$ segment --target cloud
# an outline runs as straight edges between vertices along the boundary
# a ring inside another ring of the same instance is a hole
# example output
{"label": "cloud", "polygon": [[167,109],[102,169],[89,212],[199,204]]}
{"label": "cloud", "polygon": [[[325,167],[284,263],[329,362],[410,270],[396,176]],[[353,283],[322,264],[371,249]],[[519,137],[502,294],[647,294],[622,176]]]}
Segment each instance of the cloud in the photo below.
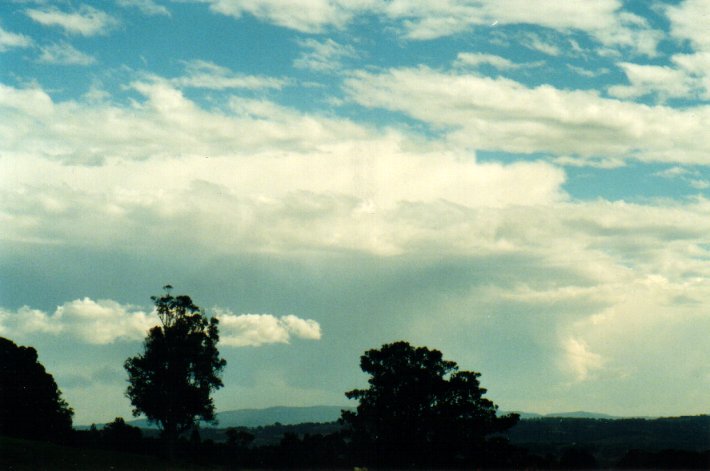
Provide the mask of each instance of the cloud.
{"label": "cloud", "polygon": [[656,173],[656,175],[666,178],[674,178],[686,175],[691,172],[686,168],[678,166],[674,166],[666,169],[662,171]]}
{"label": "cloud", "polygon": [[143,339],[151,327],[157,324],[157,319],[143,311],[137,310],[132,306],[123,305],[111,300],[93,301],[89,297],[68,302],[60,306],[51,314],[24,306],[16,311],[0,310],[0,332],[8,336],[24,338],[40,335],[68,335],[87,343],[101,345],[121,341],[134,341]]}
{"label": "cloud", "polygon": [[28,36],[21,34],[13,33],[4,29],[5,28],[0,27],[0,52],[3,52],[13,48],[20,48],[29,47],[33,44],[33,40]]}
{"label": "cloud", "polygon": [[704,51],[710,51],[710,32],[705,28],[704,21],[699,21],[699,19],[707,17],[707,3],[703,0],[684,0],[678,4],[665,6],[666,15],[671,22],[670,29],[671,34],[677,38],[689,41],[694,48]]}
{"label": "cloud", "polygon": [[[178,87],[191,88],[199,88],[216,90],[235,89],[280,89],[286,84],[285,80],[269,77],[238,74],[233,72],[229,69],[207,61],[197,60],[185,62],[186,72],[185,76],[170,80],[171,83]],[[161,78],[155,77],[154,79],[159,81]]]}
{"label": "cloud", "polygon": [[689,183],[691,187],[700,190],[704,190],[710,188],[710,181],[703,179],[690,179]]}
{"label": "cloud", "polygon": [[357,52],[352,46],[340,44],[329,38],[323,41],[319,41],[311,38],[299,41],[299,45],[304,51],[294,61],[294,67],[299,68],[308,69],[320,72],[333,72],[342,69],[342,59],[357,57]]}
{"label": "cloud", "polygon": [[655,173],[654,176],[670,179],[676,179],[687,184],[691,187],[698,190],[702,190],[710,188],[710,182],[706,179],[702,178],[702,173],[696,169],[690,169],[686,167],[674,166]]}
{"label": "cloud", "polygon": [[[89,173],[100,172],[123,187],[119,179],[110,178],[110,172],[133,181],[133,189],[142,192],[154,186],[152,181],[142,179],[143,172],[125,175],[121,161],[152,159],[157,170],[161,159],[178,159],[177,174],[171,179],[180,190],[186,190],[195,179],[214,183],[236,191],[234,197],[250,199],[263,196],[279,198],[290,193],[304,192],[347,196],[378,208],[389,208],[401,201],[420,201],[443,200],[468,206],[542,203],[561,198],[559,186],[564,180],[564,174],[550,165],[540,162],[509,164],[477,163],[474,156],[420,140],[416,145],[409,144],[411,137],[396,131],[379,132],[344,119],[302,114],[266,101],[232,98],[229,113],[203,109],[165,82],[134,84],[147,99],[128,110],[104,103],[55,102],[40,89],[0,88],[0,107],[14,119],[15,126],[0,127],[3,151],[10,155],[25,155],[24,163],[31,156],[77,165],[99,162],[115,162],[108,167],[82,170]],[[512,192],[505,189],[514,183],[521,191]],[[23,169],[6,169],[16,176]],[[84,180],[90,187],[94,177]]]}
{"label": "cloud", "polygon": [[66,33],[84,36],[92,36],[102,34],[106,34],[108,30],[117,24],[117,20],[106,13],[90,6],[82,5],[76,12],[65,12],[53,7],[42,9],[28,9],[24,11],[31,19],[45,26],[57,26],[63,29]]}
{"label": "cloud", "polygon": [[[439,250],[449,253],[505,253],[537,247],[533,226],[558,227],[558,212],[576,214],[586,206],[565,207],[564,171],[543,161],[506,164],[478,161],[459,147],[443,145],[395,131],[380,132],[346,120],[304,114],[261,100],[232,99],[231,113],[203,109],[165,82],[135,84],[147,97],[127,110],[108,103],[55,102],[41,89],[0,88],[0,105],[13,126],[0,124],[3,185],[2,212],[5,240],[58,244],[85,242],[89,247],[142,246],[164,251],[196,246],[213,253],[320,251],[349,251],[393,255]],[[655,112],[654,108],[624,105],[586,93],[579,95],[547,88],[529,90],[513,82],[453,76],[405,71],[426,84],[425,92],[395,74],[386,86],[401,106],[412,96],[429,109],[428,120],[465,125],[486,118],[493,123],[520,120],[517,138],[528,138],[543,150],[550,146],[544,136],[564,135],[566,122],[580,123],[569,128],[569,145],[586,137],[572,132],[586,126],[602,130],[615,121],[624,130],[624,110],[642,122]],[[589,213],[607,220],[622,209],[612,207]],[[684,209],[687,218],[704,218],[701,204]],[[675,146],[682,149],[683,119],[676,119]],[[525,137],[525,112],[541,124]],[[436,87],[425,80],[431,75],[433,80],[452,80],[450,86]],[[585,227],[596,227],[593,217],[583,216]],[[636,207],[628,216],[650,212],[647,208]],[[402,85],[409,93],[401,93],[389,85]],[[474,97],[469,113],[459,114]],[[638,227],[640,233],[648,233],[646,222]],[[504,140],[487,142],[506,148]],[[637,248],[644,239],[633,242],[623,242]],[[658,213],[659,220],[670,220],[668,215]],[[158,190],[154,184],[158,175],[162,183]],[[642,134],[648,144],[655,138]],[[570,243],[554,237],[564,247]],[[521,226],[514,219],[528,221]]]}
{"label": "cloud", "polygon": [[129,8],[133,7],[139,9],[143,14],[148,15],[159,15],[170,16],[170,11],[164,6],[159,4],[153,0],[117,0],[118,5],[125,8]]}
{"label": "cloud", "polygon": [[605,98],[592,91],[577,91],[561,90],[546,84],[532,88],[507,78],[490,78],[475,74],[439,72],[425,67],[393,69],[382,73],[358,72],[345,81],[345,88],[352,101],[364,106],[400,112],[448,133],[449,139],[459,145],[519,153],[543,152],[593,158],[602,154],[609,158],[636,159],[651,162],[706,163],[709,148],[704,138],[706,121],[710,120],[710,107],[700,105],[689,109],[674,109],[662,106],[649,106]]}
{"label": "cloud", "polygon": [[321,339],[321,332],[320,325],[316,322],[310,319],[306,320],[297,317],[293,315],[288,315],[281,318],[281,320],[286,327],[288,331],[298,338],[316,340]]}
{"label": "cloud", "polygon": [[559,47],[548,38],[544,38],[539,34],[530,32],[524,35],[521,42],[526,47],[538,51],[551,56],[559,56],[562,52]]}
{"label": "cloud", "polygon": [[677,40],[686,41],[692,50],[686,53],[678,53],[671,56],[671,65],[664,67],[653,65],[632,65],[630,71],[628,66],[623,66],[631,83],[629,87],[624,87],[617,89],[622,93],[628,93],[632,96],[638,96],[647,93],[656,93],[662,99],[669,97],[689,98],[710,100],[710,76],[708,72],[710,65],[710,34],[698,19],[707,16],[707,6],[703,0],[686,0],[676,5],[667,5],[662,8],[670,22],[670,35]]}
{"label": "cloud", "polygon": [[568,68],[579,75],[590,78],[598,77],[602,75],[609,74],[610,70],[606,68],[601,68],[593,70],[590,70],[570,64],[567,64],[567,68]]}
{"label": "cloud", "polygon": [[[684,381],[698,374],[698,369],[704,369],[698,358],[708,353],[708,348],[699,341],[695,331],[703,331],[710,321],[703,306],[710,287],[704,278],[696,277],[680,278],[650,274],[635,279],[610,291],[615,297],[615,302],[591,316],[582,318],[568,326],[566,330],[583,342],[587,348],[604,358],[604,368],[597,373],[602,377],[612,378],[625,382],[645,382],[650,386],[649,378],[680,378]],[[656,393],[673,387],[666,388],[659,384],[655,384],[651,387]],[[667,358],[668,352],[675,352],[672,362]],[[679,348],[683,344],[687,346]]]}
{"label": "cloud", "polygon": [[459,67],[464,66],[468,66],[477,67],[483,64],[487,64],[501,70],[514,69],[522,66],[522,64],[515,63],[505,58],[490,54],[463,52],[458,54],[454,65]]}
{"label": "cloud", "polygon": [[68,43],[63,42],[49,45],[41,48],[41,54],[38,58],[39,62],[61,65],[80,65],[84,66],[93,64],[97,60],[92,56],[84,53],[76,49]]}
{"label": "cloud", "polygon": [[223,345],[234,347],[257,346],[274,343],[289,343],[292,337],[311,340],[317,340],[321,338],[321,332],[320,325],[315,321],[302,319],[292,315],[277,317],[270,314],[246,314],[236,315],[224,310],[218,310],[218,318],[220,322],[220,340]]}
{"label": "cloud", "polygon": [[300,0],[289,2],[284,2],[280,0],[206,0],[210,5],[211,10],[218,13],[238,18],[245,14],[252,15],[259,19],[268,21],[289,28],[306,33],[318,33],[329,27],[342,28],[352,17],[353,12],[370,2],[366,0],[347,1],[343,0]]}
{"label": "cloud", "polygon": [[380,9],[390,18],[402,20],[406,36],[412,39],[431,39],[461,32],[475,25],[508,24],[534,24],[553,29],[565,30],[578,29],[596,33],[607,28],[609,24],[619,24],[614,14],[622,5],[615,0],[606,0],[585,4],[584,14],[579,14],[579,7],[575,4],[550,0],[539,1],[532,4],[519,0],[488,1],[475,3],[459,1],[432,3],[410,0],[404,0],[390,3],[377,2],[375,8]]}
{"label": "cloud", "polygon": [[710,51],[704,51],[691,54],[677,54],[672,57],[673,64],[677,65],[678,73],[684,74],[683,81],[688,84],[690,91],[684,98],[699,98],[703,100],[710,100],[710,74],[708,72],[710,65]]}
{"label": "cloud", "polygon": [[562,155],[551,160],[556,164],[562,166],[581,167],[586,167],[604,169],[612,169],[622,167],[626,164],[623,158],[578,157],[567,155]]}
{"label": "cloud", "polygon": [[[160,323],[154,313],[145,312],[129,305],[124,305],[112,300],[95,300],[84,298],[62,304],[51,314],[25,306],[15,311],[0,308],[0,334],[23,339],[46,335],[53,336],[70,336],[85,343],[96,345],[104,345],[121,341],[142,341],[150,329]],[[289,343],[292,338],[316,340],[321,339],[321,327],[316,321],[291,315],[278,317],[268,314],[248,314],[236,315],[222,308],[213,309],[220,321],[221,344],[229,346],[256,346],[273,343]]]}
{"label": "cloud", "polygon": [[565,366],[570,369],[576,381],[585,381],[590,379],[592,372],[603,367],[604,361],[601,355],[590,351],[588,345],[583,341],[573,338],[569,338],[563,344],[565,355]]}
{"label": "cloud", "polygon": [[[583,7],[573,2],[562,2],[555,0],[542,0],[532,3],[521,0],[503,0],[476,2],[457,0],[442,2],[424,2],[417,0],[399,0],[392,2],[376,0],[362,0],[354,1],[298,0],[286,3],[275,0],[206,0],[212,11],[238,18],[245,14],[250,14],[262,20],[307,33],[319,33],[328,28],[343,29],[356,17],[362,15],[376,15],[393,23],[403,37],[413,40],[428,40],[460,33],[475,27],[488,27],[492,24],[508,25],[521,24],[532,24],[560,31],[580,30],[586,32],[605,45],[611,47],[625,47],[645,55],[654,55],[657,42],[662,38],[662,33],[651,29],[644,19],[622,10],[623,4],[618,0],[601,0],[585,3]],[[547,52],[554,52],[547,44]]]}
{"label": "cloud", "polygon": [[670,98],[687,97],[691,95],[696,87],[691,78],[683,71],[666,66],[643,65],[628,63],[617,64],[626,75],[631,85],[616,85],[609,88],[609,94],[621,98],[635,98],[651,94],[657,94],[662,102]]}

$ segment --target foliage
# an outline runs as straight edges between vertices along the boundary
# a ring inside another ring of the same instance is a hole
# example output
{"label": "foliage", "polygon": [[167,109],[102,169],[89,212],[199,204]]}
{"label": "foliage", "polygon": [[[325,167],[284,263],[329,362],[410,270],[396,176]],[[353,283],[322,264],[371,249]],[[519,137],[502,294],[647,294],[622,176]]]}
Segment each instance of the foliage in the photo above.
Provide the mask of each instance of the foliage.
{"label": "foliage", "polygon": [[172,443],[183,433],[191,429],[198,420],[214,421],[214,407],[211,392],[223,386],[220,375],[227,362],[220,358],[217,346],[219,338],[217,319],[206,317],[199,307],[194,304],[189,296],[171,296],[169,285],[164,288],[166,292],[162,297],[152,297],[161,325],[151,329],[144,343],[144,353],[127,359],[124,366],[128,373],[129,383],[126,394],[132,402],[134,415],[144,414],[151,421],[159,425],[165,439]]}
{"label": "foliage", "polygon": [[19,437],[50,439],[63,439],[71,432],[73,411],[63,399],[54,379],[39,362],[36,350],[31,347],[18,346],[12,341],[0,337],[0,434]]}
{"label": "foliage", "polygon": [[514,445],[528,449],[531,453],[542,456],[562,456],[572,444],[593,454],[600,467],[613,467],[630,451],[637,447],[651,453],[671,449],[699,452],[709,449],[710,416],[690,416],[647,419],[640,418],[606,419],[567,418],[550,417],[521,420],[516,426],[507,431],[506,435]]}
{"label": "foliage", "polygon": [[143,435],[140,428],[127,424],[122,417],[116,417],[114,421],[106,424],[100,433],[103,444],[113,450],[129,452],[137,452],[141,451],[143,439]]}
{"label": "foliage", "polygon": [[479,383],[480,373],[459,370],[455,362],[444,360],[441,352],[423,347],[414,347],[401,341],[368,351],[361,357],[361,369],[370,375],[369,388],[352,390],[346,393],[347,398],[360,400],[355,412],[343,411],[341,420],[348,426],[353,443],[365,460],[372,463],[398,466],[453,465],[482,464],[490,447],[485,436],[505,431],[517,422],[518,415],[497,416],[497,405],[482,396],[487,392]]}
{"label": "foliage", "polygon": [[231,446],[238,449],[244,449],[248,448],[255,438],[256,436],[244,430],[240,430],[234,427],[231,427],[226,430],[227,443]]}

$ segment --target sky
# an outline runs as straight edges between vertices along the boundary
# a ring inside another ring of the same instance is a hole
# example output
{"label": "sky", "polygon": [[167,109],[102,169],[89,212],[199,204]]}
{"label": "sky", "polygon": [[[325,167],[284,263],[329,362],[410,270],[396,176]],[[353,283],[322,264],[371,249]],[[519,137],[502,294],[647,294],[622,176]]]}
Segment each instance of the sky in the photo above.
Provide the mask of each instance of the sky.
{"label": "sky", "polygon": [[583,410],[626,416],[701,414],[710,410],[710,91],[710,1],[471,0],[109,0],[5,0],[0,11],[0,335],[33,347],[75,411],[76,425],[131,417],[124,360],[141,352],[147,330],[158,323],[150,298],[168,283],[220,320],[225,387],[214,394],[217,410],[275,406],[352,405],[343,392],[367,385],[358,360],[363,351],[400,339],[439,350],[465,370],[479,371],[488,396],[503,409],[542,413]]}

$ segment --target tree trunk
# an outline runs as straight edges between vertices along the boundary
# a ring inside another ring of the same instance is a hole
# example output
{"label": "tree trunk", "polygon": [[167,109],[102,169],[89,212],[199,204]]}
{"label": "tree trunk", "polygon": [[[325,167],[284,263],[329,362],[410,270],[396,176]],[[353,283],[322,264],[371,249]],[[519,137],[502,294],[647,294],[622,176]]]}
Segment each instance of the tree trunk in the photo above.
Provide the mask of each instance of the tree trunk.
{"label": "tree trunk", "polygon": [[165,424],[163,429],[162,438],[164,449],[165,457],[170,461],[175,461],[176,456],[176,452],[177,440],[178,436],[177,429],[174,424]]}

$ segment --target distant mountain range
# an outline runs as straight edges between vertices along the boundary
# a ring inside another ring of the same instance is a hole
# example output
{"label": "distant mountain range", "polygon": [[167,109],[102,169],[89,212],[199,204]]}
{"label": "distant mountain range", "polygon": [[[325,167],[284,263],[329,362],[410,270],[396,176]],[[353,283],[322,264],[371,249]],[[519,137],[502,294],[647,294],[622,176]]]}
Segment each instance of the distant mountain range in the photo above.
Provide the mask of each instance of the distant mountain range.
{"label": "distant mountain range", "polygon": [[[325,423],[337,421],[340,417],[342,410],[354,410],[354,407],[340,406],[319,406],[295,407],[281,406],[258,409],[244,409],[225,411],[216,414],[219,428],[238,427],[254,427],[271,425],[278,423],[285,425],[294,425],[304,423]],[[582,411],[541,414],[523,412],[517,412],[522,419],[555,418],[615,419],[621,418],[605,414]],[[138,419],[127,422],[128,424],[142,428],[157,428],[145,419]],[[76,428],[88,428],[82,426]],[[500,412],[504,414],[508,412]]]}
{"label": "distant mountain range", "polygon": [[[342,410],[351,410],[355,408],[343,406],[317,406],[297,407],[278,406],[261,409],[243,409],[219,412],[216,415],[219,428],[238,427],[254,427],[270,425],[277,423],[285,425],[292,425],[310,422],[315,423],[322,423],[333,422],[339,419]],[[145,419],[138,419],[126,422],[134,426],[144,428],[156,428]]]}
{"label": "distant mountain range", "polygon": [[355,408],[342,406],[325,406],[291,407],[279,406],[262,409],[245,409],[226,411],[217,414],[220,427],[226,427],[241,426],[252,427],[268,425],[279,423],[286,425],[291,425],[310,422],[313,423],[324,423],[337,421],[340,418],[342,409],[351,410]]}
{"label": "distant mountain range", "polygon": [[[551,418],[573,418],[596,419],[619,419],[620,417],[599,413],[583,411],[577,411],[573,412],[561,412],[545,414],[541,414],[524,412],[514,412],[519,414],[521,419]],[[506,412],[501,413],[505,414]]]}

